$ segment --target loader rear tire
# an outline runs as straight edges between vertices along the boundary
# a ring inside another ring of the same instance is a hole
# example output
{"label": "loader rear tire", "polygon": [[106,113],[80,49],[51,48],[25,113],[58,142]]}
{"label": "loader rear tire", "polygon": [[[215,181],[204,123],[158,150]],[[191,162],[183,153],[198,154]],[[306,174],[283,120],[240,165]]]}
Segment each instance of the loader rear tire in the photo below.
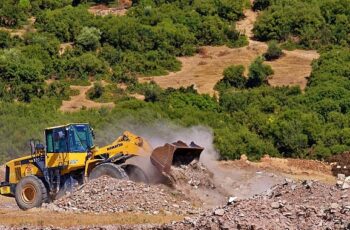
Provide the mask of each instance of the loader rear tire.
{"label": "loader rear tire", "polygon": [[16,186],[15,197],[16,202],[19,208],[23,210],[27,210],[36,207],[41,207],[44,202],[48,201],[48,195],[47,190],[44,184],[38,177],[34,176],[28,176],[23,178],[22,178]]}
{"label": "loader rear tire", "polygon": [[95,167],[91,172],[89,176],[89,180],[96,179],[103,176],[108,176],[113,178],[125,180],[129,179],[124,169],[119,166],[112,163],[104,163]]}

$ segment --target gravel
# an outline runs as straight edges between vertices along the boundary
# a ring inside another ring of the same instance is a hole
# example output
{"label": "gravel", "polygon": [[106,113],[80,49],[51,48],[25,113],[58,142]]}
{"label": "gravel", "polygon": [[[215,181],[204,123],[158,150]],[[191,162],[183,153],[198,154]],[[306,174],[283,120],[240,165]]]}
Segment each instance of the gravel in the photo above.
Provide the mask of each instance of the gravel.
{"label": "gravel", "polygon": [[85,213],[89,212],[96,213],[104,213],[109,212],[113,213],[130,212],[142,212],[147,214],[172,213],[181,214],[198,213],[200,210],[192,206],[191,201],[187,199],[181,191],[173,190],[163,185],[149,185],[123,180],[119,180],[107,177],[103,177],[95,180],[90,181],[71,194],[69,194],[62,198],[44,206],[45,207],[51,210],[62,212],[81,212]]}
{"label": "gravel", "polygon": [[331,186],[312,181],[304,181],[303,183],[287,182],[283,184],[278,185],[264,194],[247,199],[237,201],[231,205],[227,205],[213,210],[209,210],[196,217],[179,222],[161,226],[160,229],[350,229],[350,207],[349,190],[344,190],[335,186]]}

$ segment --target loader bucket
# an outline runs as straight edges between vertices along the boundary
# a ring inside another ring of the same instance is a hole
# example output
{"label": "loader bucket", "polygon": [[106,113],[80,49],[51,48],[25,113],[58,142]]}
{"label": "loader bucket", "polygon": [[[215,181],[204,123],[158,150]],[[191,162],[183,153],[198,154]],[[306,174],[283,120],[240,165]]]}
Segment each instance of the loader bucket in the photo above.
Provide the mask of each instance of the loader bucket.
{"label": "loader bucket", "polygon": [[197,145],[193,142],[189,145],[188,145],[181,141],[179,141],[171,144],[167,143],[163,146],[155,148],[151,155],[151,162],[159,171],[164,172],[169,174],[172,165],[178,166],[181,165],[186,165],[190,163],[194,160],[200,158],[200,155],[204,149],[203,147]]}

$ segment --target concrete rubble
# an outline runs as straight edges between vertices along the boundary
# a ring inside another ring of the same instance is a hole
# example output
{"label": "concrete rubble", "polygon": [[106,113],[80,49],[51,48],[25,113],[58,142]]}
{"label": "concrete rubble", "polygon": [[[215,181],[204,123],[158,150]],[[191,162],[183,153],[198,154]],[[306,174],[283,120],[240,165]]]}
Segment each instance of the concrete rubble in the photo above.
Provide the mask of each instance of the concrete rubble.
{"label": "concrete rubble", "polygon": [[107,177],[103,177],[89,182],[81,187],[76,191],[62,198],[44,206],[50,210],[62,212],[81,212],[85,213],[89,212],[96,213],[104,213],[109,212],[113,213],[132,212],[141,212],[155,215],[161,213],[172,214],[170,213],[185,215],[189,213],[199,213],[198,209],[192,206],[191,202],[179,191],[174,191],[163,185],[149,185],[123,180],[119,180]]}
{"label": "concrete rubble", "polygon": [[213,210],[209,210],[195,217],[177,223],[173,223],[156,228],[157,229],[291,229],[350,229],[350,193],[349,189],[343,189],[336,186],[325,185],[315,181],[306,181],[299,183],[285,180],[286,182],[276,186],[264,194],[256,196],[252,198],[237,201],[233,204],[224,206]]}
{"label": "concrete rubble", "polygon": [[[350,188],[346,185],[350,183],[350,178],[343,175],[338,175],[336,185],[329,185],[310,180],[299,182],[288,179],[263,193],[246,199],[228,196],[222,206],[206,209],[195,205],[195,199],[186,192],[189,188],[200,192],[202,188],[215,189],[211,173],[199,162],[193,162],[189,165],[173,168],[172,180],[175,184],[171,187],[163,185],[149,185],[105,177],[93,180],[82,186],[76,191],[50,204],[45,205],[45,209],[61,212],[98,213],[120,213],[124,212],[139,213],[145,213],[151,215],[167,215],[176,214],[184,217],[183,221],[169,223],[161,225],[157,224],[94,226],[77,226],[69,229],[147,229],[160,230],[215,229],[287,229],[291,230],[298,229],[335,229],[350,229]],[[5,229],[22,229],[17,227]],[[48,227],[47,229],[61,229]],[[180,190],[185,186],[186,190]]]}

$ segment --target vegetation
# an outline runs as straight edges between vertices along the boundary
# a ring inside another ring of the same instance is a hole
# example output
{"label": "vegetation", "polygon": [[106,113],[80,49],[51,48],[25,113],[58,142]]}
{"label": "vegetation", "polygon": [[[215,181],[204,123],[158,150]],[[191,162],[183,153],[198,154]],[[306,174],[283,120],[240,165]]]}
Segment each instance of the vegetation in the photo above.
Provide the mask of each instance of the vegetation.
{"label": "vegetation", "polygon": [[89,91],[87,94],[88,98],[92,100],[100,98],[103,94],[104,90],[104,88],[101,83],[97,83],[99,82],[95,83],[94,84],[94,85]]}
{"label": "vegetation", "polygon": [[283,53],[281,48],[279,46],[277,42],[273,40],[274,41],[269,42],[268,47],[268,49],[266,53],[264,54],[264,58],[269,61],[277,59],[282,56]]}
{"label": "vegetation", "polygon": [[332,44],[335,45],[348,46],[350,43],[350,39],[349,35],[350,29],[349,25],[350,21],[350,0],[313,0],[309,1],[297,0],[271,0],[269,1],[257,1],[254,6],[260,10],[265,8],[270,5],[259,17],[254,27],[253,31],[256,38],[264,41],[269,40],[288,41],[292,41],[302,47],[309,48],[319,48],[323,46]]}
{"label": "vegetation", "polygon": [[237,66],[233,65],[224,70],[223,74],[223,78],[216,84],[215,89],[221,91],[231,87],[242,89],[242,88],[246,87],[247,80],[245,76],[244,75],[244,66],[240,65]]}
{"label": "vegetation", "polygon": [[[245,78],[243,66],[232,66],[223,71],[223,79],[217,83],[216,88],[219,92],[219,99],[205,95],[199,95],[193,87],[163,90],[154,82],[141,84],[137,82],[137,75],[158,75],[178,70],[182,67],[175,57],[194,54],[201,45],[227,45],[232,47],[244,45],[247,40],[235,30],[234,23],[244,15],[242,11],[246,1],[229,0],[189,1],[176,0],[168,1],[156,1],[144,0],[134,1],[133,6],[124,17],[108,16],[104,18],[87,13],[88,1],[52,0],[3,0],[0,4],[0,26],[8,28],[21,28],[32,15],[36,17],[35,32],[26,32],[22,37],[12,37],[9,32],[0,31],[0,162],[28,152],[27,140],[33,137],[42,138],[42,131],[45,127],[72,122],[89,122],[95,127],[96,136],[105,137],[104,128],[113,124],[115,134],[122,129],[121,119],[131,119],[136,126],[166,120],[182,126],[203,125],[213,129],[214,141],[222,159],[235,159],[246,153],[249,158],[255,160],[266,154],[276,156],[321,159],[350,149],[350,94],[349,5],[349,0],[288,0],[255,1],[256,9],[263,11],[254,28],[255,37],[262,40],[288,41],[304,48],[320,48],[321,57],[313,63],[313,70],[304,93],[297,87],[269,87],[267,79],[273,72],[261,56],[252,62]],[[114,109],[84,110],[74,113],[62,113],[58,111],[63,99],[71,95],[69,84],[89,84],[89,79],[109,81],[107,86],[96,84],[87,94],[93,100],[117,102]],[[280,54],[277,44],[272,42],[266,58],[275,57]],[[131,93],[144,94],[145,101],[136,100],[129,97]],[[68,43],[72,48],[62,51],[62,43]],[[116,88],[119,83],[126,84],[126,89]],[[102,138],[97,141],[102,144],[110,140]],[[56,79],[51,84],[46,83],[50,79]]]}
{"label": "vegetation", "polygon": [[249,67],[249,72],[248,76],[247,87],[258,87],[262,85],[267,85],[268,83],[268,77],[274,73],[271,67],[271,66],[268,65],[263,63],[265,59],[262,57],[258,57],[253,61]]}

